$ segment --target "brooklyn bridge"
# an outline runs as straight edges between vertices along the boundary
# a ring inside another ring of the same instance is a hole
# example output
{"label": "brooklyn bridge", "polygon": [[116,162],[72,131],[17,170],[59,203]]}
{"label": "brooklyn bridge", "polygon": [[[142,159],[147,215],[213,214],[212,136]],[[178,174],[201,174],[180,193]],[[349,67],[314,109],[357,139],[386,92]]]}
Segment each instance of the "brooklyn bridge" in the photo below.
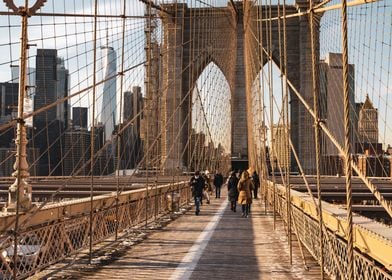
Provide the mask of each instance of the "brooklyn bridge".
{"label": "brooklyn bridge", "polygon": [[[168,0],[2,0],[0,6],[0,177],[0,279],[371,279],[377,280],[392,279],[392,132],[389,108],[392,103],[392,2],[388,0],[189,0],[180,2]],[[246,192],[246,203],[232,194],[234,189],[242,193],[245,180],[253,190]],[[201,202],[191,178],[200,178],[204,188]]]}

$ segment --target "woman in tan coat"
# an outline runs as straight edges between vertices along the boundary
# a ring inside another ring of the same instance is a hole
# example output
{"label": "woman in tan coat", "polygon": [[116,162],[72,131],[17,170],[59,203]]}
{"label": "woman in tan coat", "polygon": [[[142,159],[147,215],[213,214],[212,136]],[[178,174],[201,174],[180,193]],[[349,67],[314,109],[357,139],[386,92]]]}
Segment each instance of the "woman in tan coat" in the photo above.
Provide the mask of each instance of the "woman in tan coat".
{"label": "woman in tan coat", "polygon": [[238,203],[242,206],[242,217],[248,217],[249,213],[250,206],[252,202],[252,192],[254,188],[253,183],[247,171],[244,171],[242,174],[237,186],[239,193],[238,199]]}

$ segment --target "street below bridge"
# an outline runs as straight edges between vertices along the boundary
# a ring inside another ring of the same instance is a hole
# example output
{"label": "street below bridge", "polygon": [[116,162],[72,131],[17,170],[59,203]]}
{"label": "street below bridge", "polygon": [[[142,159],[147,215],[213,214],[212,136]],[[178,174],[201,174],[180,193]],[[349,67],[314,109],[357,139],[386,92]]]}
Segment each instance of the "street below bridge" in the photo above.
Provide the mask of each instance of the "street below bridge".
{"label": "street below bridge", "polygon": [[[293,234],[292,265],[290,263],[288,241],[284,224],[278,217],[276,224],[276,230],[273,229],[273,214],[270,208],[266,213],[264,206],[259,199],[253,202],[251,214],[248,218],[242,218],[239,206],[236,213],[232,212],[224,190],[220,199],[212,199],[209,205],[204,203],[199,216],[195,216],[193,206],[162,228],[157,229],[147,226],[145,238],[139,243],[132,245],[132,234],[123,236],[117,243],[104,243],[99,251],[109,257],[104,259],[98,255],[94,256],[93,265],[89,265],[87,258],[72,258],[55,265],[31,278],[34,279],[162,279],[320,279],[320,269],[317,263],[304,248],[306,267],[300,251],[299,244]],[[143,236],[143,229],[136,231]]]}

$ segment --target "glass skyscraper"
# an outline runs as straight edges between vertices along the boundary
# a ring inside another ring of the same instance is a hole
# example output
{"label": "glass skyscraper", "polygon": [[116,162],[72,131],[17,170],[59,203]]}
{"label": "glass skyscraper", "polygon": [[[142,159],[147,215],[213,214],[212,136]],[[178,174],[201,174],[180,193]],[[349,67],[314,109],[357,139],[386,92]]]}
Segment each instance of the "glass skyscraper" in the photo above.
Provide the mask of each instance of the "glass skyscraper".
{"label": "glass skyscraper", "polygon": [[[112,47],[107,45],[101,47],[102,51],[103,58],[104,76],[105,81],[103,87],[103,91],[102,106],[99,112],[101,117],[100,120],[104,127],[105,141],[110,140],[113,131],[116,123],[116,59],[116,53]],[[110,77],[114,77],[110,79]]]}

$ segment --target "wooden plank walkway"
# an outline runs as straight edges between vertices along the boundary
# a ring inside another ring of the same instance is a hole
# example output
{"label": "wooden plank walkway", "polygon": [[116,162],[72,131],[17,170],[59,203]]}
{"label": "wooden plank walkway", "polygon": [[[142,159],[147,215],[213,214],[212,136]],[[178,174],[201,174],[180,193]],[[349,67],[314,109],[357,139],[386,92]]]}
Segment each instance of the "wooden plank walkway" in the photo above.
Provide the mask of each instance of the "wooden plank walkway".
{"label": "wooden plank walkway", "polygon": [[72,266],[50,269],[36,275],[33,279],[154,279],[298,279],[320,279],[319,267],[309,254],[305,254],[309,270],[305,270],[299,249],[297,240],[293,242],[293,265],[289,264],[289,250],[283,224],[278,220],[276,230],[273,230],[273,217],[271,212],[264,214],[264,208],[258,200],[254,202],[250,217],[242,219],[239,207],[236,213],[232,212],[226,199],[223,195],[221,199],[213,199],[210,205],[203,204],[200,216],[195,216],[193,208],[185,214],[172,222],[162,229],[151,232],[144,241],[125,250],[119,258],[101,266],[88,266],[77,262]]}

